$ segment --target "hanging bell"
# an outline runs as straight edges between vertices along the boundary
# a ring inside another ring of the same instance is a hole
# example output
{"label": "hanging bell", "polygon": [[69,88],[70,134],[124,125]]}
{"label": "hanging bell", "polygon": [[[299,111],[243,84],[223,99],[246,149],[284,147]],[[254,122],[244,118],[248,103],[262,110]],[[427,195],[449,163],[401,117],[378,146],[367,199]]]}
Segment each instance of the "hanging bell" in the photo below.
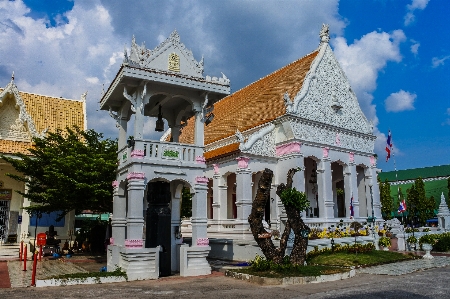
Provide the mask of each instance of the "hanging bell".
{"label": "hanging bell", "polygon": [[159,109],[158,118],[156,122],[156,124],[155,131],[159,132],[163,132],[164,130],[164,122],[162,118],[161,108],[161,104],[159,107]]}

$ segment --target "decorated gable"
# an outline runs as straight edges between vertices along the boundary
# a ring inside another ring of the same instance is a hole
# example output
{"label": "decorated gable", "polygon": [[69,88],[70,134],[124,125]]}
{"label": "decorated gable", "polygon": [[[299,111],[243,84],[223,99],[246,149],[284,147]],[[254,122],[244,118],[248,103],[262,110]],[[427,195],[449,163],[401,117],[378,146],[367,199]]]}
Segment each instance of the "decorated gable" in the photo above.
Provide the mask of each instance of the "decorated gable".
{"label": "decorated gable", "polygon": [[372,134],[373,130],[372,124],[369,122],[361,110],[356,96],[352,90],[348,80],[327,42],[321,45],[321,49],[308,74],[305,79],[304,85],[298,94],[294,97],[292,109],[294,113],[302,118],[324,123],[332,126],[365,134]]}
{"label": "decorated gable", "polygon": [[135,65],[144,68],[160,70],[189,76],[203,78],[203,58],[199,63],[195,60],[191,51],[187,49],[184,44],[180,42],[180,37],[175,30],[168,38],[153,50],[146,49],[144,44],[140,46],[136,44],[134,37],[132,41],[130,57],[128,62],[132,65]]}

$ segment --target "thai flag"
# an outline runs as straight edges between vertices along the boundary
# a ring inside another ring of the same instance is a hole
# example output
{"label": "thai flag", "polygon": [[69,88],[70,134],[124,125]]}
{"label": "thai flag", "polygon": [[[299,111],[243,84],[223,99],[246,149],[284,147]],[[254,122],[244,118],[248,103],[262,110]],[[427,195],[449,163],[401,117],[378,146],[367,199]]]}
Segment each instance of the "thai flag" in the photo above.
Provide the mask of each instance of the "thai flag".
{"label": "thai flag", "polygon": [[398,213],[402,213],[406,211],[407,207],[406,208],[406,204],[404,200],[400,202],[398,210]]}
{"label": "thai flag", "polygon": [[354,213],[353,202],[353,196],[352,194],[350,205],[350,216],[353,217],[354,217]]}
{"label": "thai flag", "polygon": [[385,149],[387,153],[386,159],[386,163],[389,160],[391,152],[392,147],[391,134],[390,130],[389,129],[388,136],[386,144],[386,148]]}

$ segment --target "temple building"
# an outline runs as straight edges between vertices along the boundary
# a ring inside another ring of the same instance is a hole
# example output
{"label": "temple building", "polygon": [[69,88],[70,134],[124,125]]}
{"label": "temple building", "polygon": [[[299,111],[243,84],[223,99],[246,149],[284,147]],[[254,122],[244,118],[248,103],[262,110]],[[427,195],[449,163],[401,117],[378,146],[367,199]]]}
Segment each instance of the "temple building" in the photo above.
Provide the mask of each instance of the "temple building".
{"label": "temple building", "polygon": [[[109,111],[119,130],[119,156],[117,180],[113,182],[114,190],[114,208],[112,220],[112,244],[108,249],[108,270],[121,266],[132,279],[154,278],[178,270],[182,276],[207,274],[211,272],[205,257],[211,254],[236,259],[236,255],[227,255],[245,242],[250,244],[253,238],[247,221],[260,176],[266,167],[274,172],[270,202],[265,209],[265,219],[272,229],[282,230],[286,216],[282,203],[275,193],[276,187],[286,181],[287,172],[291,167],[300,169],[294,177],[294,187],[307,194],[311,207],[302,216],[310,227],[328,227],[342,220],[346,223],[355,221],[366,222],[368,218],[381,220],[381,214],[374,143],[373,127],[361,110],[357,99],[329,44],[328,26],[324,25],[320,33],[320,44],[316,50],[230,95],[230,80],[224,75],[217,77],[203,76],[203,60],[197,61],[181,42],[177,31],[153,50],[137,45],[133,37],[130,53],[125,49],[123,64],[100,102],[101,109]],[[146,117],[157,117],[155,131],[166,131],[161,140],[143,140],[143,124]],[[192,218],[180,220],[180,202],[183,188],[189,188],[192,195]],[[129,129],[127,125],[134,114],[134,127]],[[179,234],[190,239],[189,244],[184,244]],[[163,117],[169,125],[166,129]]]}
{"label": "temple building", "polygon": [[[72,127],[76,126],[82,129],[86,129],[86,114],[85,93],[79,101],[41,95],[19,91],[15,83],[13,74],[12,78],[5,88],[0,88],[0,153],[6,156],[13,156],[17,152],[30,155],[28,149],[33,146],[32,137],[44,137],[47,132],[53,132],[58,129],[65,130],[66,127]],[[5,242],[15,243],[22,240],[27,241],[35,238],[35,233],[48,231],[50,224],[54,226],[59,238],[67,238],[68,230],[73,229],[74,217],[74,212],[68,213],[61,221],[56,221],[57,213],[44,214],[37,221],[35,215],[30,216],[23,208],[31,203],[16,191],[26,192],[26,185],[5,175],[6,173],[19,174],[10,164],[0,159],[0,238]]]}

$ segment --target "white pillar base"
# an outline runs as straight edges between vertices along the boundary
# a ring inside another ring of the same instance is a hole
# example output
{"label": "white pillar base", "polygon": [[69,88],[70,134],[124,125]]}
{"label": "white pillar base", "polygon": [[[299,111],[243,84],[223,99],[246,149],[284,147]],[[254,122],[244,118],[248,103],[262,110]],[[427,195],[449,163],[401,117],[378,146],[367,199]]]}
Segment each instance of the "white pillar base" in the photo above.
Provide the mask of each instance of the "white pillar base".
{"label": "white pillar base", "polygon": [[211,268],[206,258],[208,255],[211,248],[210,246],[202,246],[190,247],[187,245],[182,245],[180,248],[180,276],[184,277],[188,276],[192,276],[207,275],[211,274]]}
{"label": "white pillar base", "polygon": [[155,248],[141,248],[135,249],[127,248],[123,248],[120,252],[121,259],[120,266],[127,275],[128,281],[138,280],[155,279],[159,278],[159,253],[160,249],[159,246]]}

